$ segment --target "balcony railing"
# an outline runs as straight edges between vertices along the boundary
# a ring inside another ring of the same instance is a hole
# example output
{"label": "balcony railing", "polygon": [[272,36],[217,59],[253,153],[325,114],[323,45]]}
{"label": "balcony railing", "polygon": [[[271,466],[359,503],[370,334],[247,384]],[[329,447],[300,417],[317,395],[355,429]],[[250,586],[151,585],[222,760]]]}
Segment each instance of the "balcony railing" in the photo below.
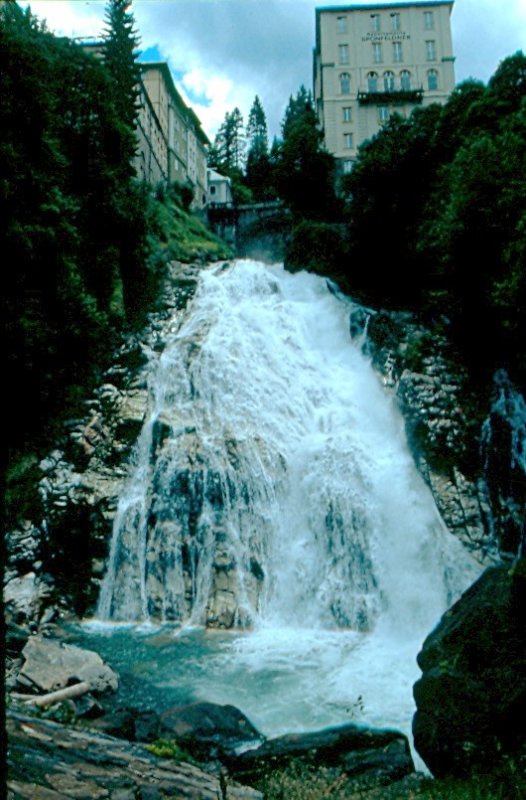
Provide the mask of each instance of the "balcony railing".
{"label": "balcony railing", "polygon": [[360,105],[402,105],[408,103],[413,103],[415,104],[422,103],[424,94],[423,86],[418,88],[399,88],[383,89],[379,88],[375,91],[367,90],[362,90],[358,91],[357,99]]}

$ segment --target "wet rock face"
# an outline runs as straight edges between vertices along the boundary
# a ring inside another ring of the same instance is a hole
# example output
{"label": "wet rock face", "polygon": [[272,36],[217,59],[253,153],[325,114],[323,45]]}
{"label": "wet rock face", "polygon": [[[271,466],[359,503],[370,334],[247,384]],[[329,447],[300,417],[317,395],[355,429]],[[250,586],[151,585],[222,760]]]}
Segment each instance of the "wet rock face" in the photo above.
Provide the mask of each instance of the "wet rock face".
{"label": "wet rock face", "polygon": [[491,410],[483,426],[482,439],[482,453],[485,477],[488,486],[492,515],[495,522],[495,533],[503,551],[513,555],[519,552],[526,553],[526,401],[512,385],[505,371],[501,370],[494,376],[494,387]]}
{"label": "wet rock face", "polygon": [[194,764],[155,756],[143,746],[93,732],[63,726],[10,712],[7,722],[9,745],[7,788],[9,797],[30,800],[38,798],[111,798],[115,800],[135,800],[139,798],[154,800],[169,798],[211,800],[226,797],[238,800],[262,800],[263,796],[260,792],[225,778],[210,774]]}
{"label": "wet rock face", "polygon": [[526,562],[523,558],[512,570],[502,566],[488,569],[443,617],[434,631],[427,637],[417,661],[424,674],[413,688],[417,709],[413,724],[415,747],[436,777],[469,775],[472,771],[489,772],[506,758],[517,758],[526,745]]}
{"label": "wet rock face", "polygon": [[160,730],[163,737],[173,738],[180,744],[190,747],[193,754],[198,754],[205,758],[223,757],[228,754],[234,754],[238,748],[248,745],[254,746],[262,742],[263,738],[247,717],[234,706],[202,702],[166,710],[160,716]]}
{"label": "wet rock face", "polygon": [[37,524],[24,520],[6,534],[6,570],[4,584],[10,618],[14,624],[47,622],[62,611],[85,615],[95,607],[105,566],[118,498],[127,478],[129,461],[144,419],[149,400],[147,381],[152,362],[167,333],[177,328],[179,315],[193,293],[197,280],[197,267],[175,264],[169,265],[169,278],[159,308],[140,335],[130,335],[115,354],[114,363],[105,376],[105,381],[86,403],[86,412],[83,417],[65,422],[64,437],[39,465],[40,479],[38,490],[42,507],[42,524]]}
{"label": "wet rock face", "polygon": [[492,510],[479,447],[480,433],[484,417],[484,402],[470,387],[465,369],[443,336],[433,334],[418,324],[410,314],[403,312],[373,312],[364,320],[364,310],[360,309],[351,316],[350,328],[352,337],[365,336],[363,347],[382,376],[384,384],[394,391],[405,420],[407,437],[418,468],[432,492],[438,509],[446,524],[483,563],[498,558],[498,543],[492,521]]}

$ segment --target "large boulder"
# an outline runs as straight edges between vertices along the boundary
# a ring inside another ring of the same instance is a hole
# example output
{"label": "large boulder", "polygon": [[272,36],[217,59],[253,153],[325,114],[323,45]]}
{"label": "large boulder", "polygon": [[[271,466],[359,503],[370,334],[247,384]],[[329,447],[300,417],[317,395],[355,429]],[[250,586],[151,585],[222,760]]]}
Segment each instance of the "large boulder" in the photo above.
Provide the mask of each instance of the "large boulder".
{"label": "large boulder", "polygon": [[38,636],[31,636],[22,652],[24,660],[17,681],[24,687],[38,691],[51,692],[78,682],[89,682],[92,692],[99,693],[118,689],[118,676],[95,652]]}
{"label": "large boulder", "polygon": [[248,745],[256,745],[262,742],[263,737],[243,713],[232,705],[220,705],[208,702],[199,702],[166,710],[160,715],[161,733],[165,737],[174,739],[179,743],[187,746],[198,757],[221,757],[226,754],[235,752],[238,748]]}
{"label": "large boulder", "polygon": [[293,761],[312,767],[324,766],[334,768],[347,778],[357,778],[380,786],[400,779],[415,771],[407,739],[402,733],[394,730],[369,728],[354,723],[307,733],[289,734],[267,741],[258,747],[227,758],[226,762],[230,772],[239,779],[249,784],[260,779],[274,770],[285,767]]}
{"label": "large boulder", "polygon": [[512,568],[501,566],[489,568],[442,618],[435,630],[428,636],[418,657],[418,663],[423,672],[422,678],[413,686],[417,710],[413,723],[415,747],[436,777],[461,776],[477,771],[485,772],[497,767],[504,757],[518,757],[526,743],[526,560],[522,559]]}

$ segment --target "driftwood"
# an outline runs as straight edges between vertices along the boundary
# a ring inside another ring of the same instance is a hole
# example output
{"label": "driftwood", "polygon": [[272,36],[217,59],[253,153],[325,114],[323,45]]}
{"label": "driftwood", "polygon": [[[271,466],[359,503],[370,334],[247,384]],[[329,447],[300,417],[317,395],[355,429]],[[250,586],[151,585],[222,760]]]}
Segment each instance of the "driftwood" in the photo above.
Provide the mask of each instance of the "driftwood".
{"label": "driftwood", "polygon": [[91,684],[87,681],[83,681],[56,691],[42,695],[30,695],[26,694],[12,693],[13,699],[21,700],[28,704],[32,704],[38,707],[42,707],[66,700],[81,696],[89,692],[91,688]]}

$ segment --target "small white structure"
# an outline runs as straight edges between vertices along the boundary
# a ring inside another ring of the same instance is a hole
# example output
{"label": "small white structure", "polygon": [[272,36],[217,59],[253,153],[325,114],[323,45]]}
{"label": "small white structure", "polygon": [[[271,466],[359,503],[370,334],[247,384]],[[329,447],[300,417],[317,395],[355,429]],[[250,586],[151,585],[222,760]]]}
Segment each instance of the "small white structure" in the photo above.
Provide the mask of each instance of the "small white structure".
{"label": "small white structure", "polygon": [[231,186],[231,179],[219,173],[213,169],[208,168],[207,172],[208,178],[208,201],[209,205],[227,205],[232,204],[233,200]]}

